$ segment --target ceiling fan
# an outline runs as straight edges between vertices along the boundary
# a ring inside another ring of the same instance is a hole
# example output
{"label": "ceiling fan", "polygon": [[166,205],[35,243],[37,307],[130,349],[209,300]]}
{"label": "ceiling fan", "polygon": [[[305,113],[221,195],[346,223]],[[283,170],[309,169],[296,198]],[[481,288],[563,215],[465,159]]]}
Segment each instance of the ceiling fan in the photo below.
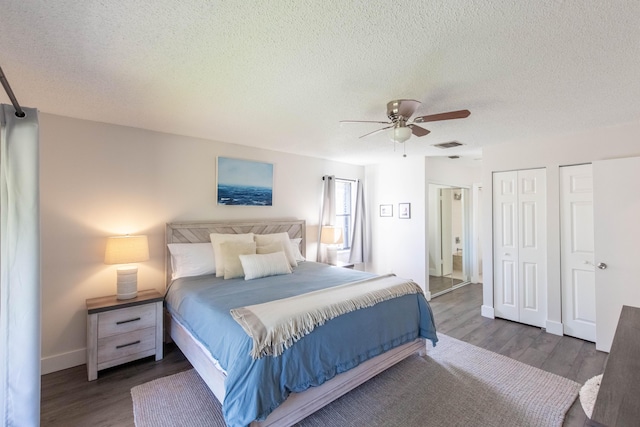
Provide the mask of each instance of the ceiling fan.
{"label": "ceiling fan", "polygon": [[421,103],[420,101],[408,99],[392,100],[387,103],[387,115],[390,120],[389,122],[377,121],[343,120],[339,123],[376,123],[390,125],[361,136],[360,138],[369,136],[391,129],[390,134],[391,139],[395,142],[404,142],[410,138],[412,134],[421,137],[431,132],[415,123],[422,123],[454,119],[466,118],[470,115],[470,111],[466,110],[460,110],[415,117],[412,121],[410,118]]}

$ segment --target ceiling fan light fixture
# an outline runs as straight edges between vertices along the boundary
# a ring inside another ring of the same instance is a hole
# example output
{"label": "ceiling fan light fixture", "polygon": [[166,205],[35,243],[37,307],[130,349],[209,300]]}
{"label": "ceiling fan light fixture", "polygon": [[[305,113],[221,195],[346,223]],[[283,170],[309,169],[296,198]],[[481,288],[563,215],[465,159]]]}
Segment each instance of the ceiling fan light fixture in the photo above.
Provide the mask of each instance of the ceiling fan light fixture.
{"label": "ceiling fan light fixture", "polygon": [[392,128],[389,132],[389,136],[391,140],[395,142],[402,143],[406,141],[411,137],[412,133],[411,128],[402,126]]}

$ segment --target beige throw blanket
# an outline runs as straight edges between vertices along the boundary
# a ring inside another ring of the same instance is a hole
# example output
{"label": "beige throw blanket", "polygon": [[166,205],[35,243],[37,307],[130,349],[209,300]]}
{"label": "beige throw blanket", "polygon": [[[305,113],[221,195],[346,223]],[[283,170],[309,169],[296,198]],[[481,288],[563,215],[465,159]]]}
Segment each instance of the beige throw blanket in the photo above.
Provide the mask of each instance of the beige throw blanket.
{"label": "beige throw blanket", "polygon": [[414,282],[391,275],[386,275],[363,280],[261,304],[232,309],[231,314],[253,340],[251,356],[255,359],[268,355],[279,356],[294,343],[327,321],[341,315],[391,299],[410,294],[422,293],[422,289]]}

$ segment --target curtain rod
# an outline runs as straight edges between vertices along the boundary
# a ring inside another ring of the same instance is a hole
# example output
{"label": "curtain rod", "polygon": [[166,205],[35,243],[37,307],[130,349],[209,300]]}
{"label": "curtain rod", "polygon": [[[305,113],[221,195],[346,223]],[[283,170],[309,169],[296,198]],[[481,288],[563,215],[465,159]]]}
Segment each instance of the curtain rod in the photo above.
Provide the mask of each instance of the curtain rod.
{"label": "curtain rod", "polygon": [[26,115],[20,106],[17,100],[1,67],[0,68],[0,81],[6,93],[14,107],[16,111],[16,117],[24,117]]}
{"label": "curtain rod", "polygon": [[[335,177],[336,180],[347,181],[351,182],[355,182],[358,180],[354,179],[350,179]],[[323,182],[325,179],[324,175],[322,178]],[[331,176],[328,177],[331,179]]]}

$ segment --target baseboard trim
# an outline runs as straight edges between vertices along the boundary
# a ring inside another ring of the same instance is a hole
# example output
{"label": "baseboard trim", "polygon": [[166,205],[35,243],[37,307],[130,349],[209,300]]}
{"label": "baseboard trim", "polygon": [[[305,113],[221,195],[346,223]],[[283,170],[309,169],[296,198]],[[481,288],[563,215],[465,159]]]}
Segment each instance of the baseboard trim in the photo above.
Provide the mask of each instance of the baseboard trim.
{"label": "baseboard trim", "polygon": [[43,375],[62,370],[81,365],[86,364],[86,350],[85,348],[41,358],[41,374]]}
{"label": "baseboard trim", "polygon": [[481,315],[484,317],[495,319],[495,312],[494,307],[483,305],[481,307]]}
{"label": "baseboard trim", "polygon": [[432,292],[428,291],[423,292],[425,293],[425,298],[428,300],[426,301],[431,301],[431,293]]}
{"label": "baseboard trim", "polygon": [[546,331],[551,334],[562,336],[564,335],[563,330],[563,324],[560,322],[553,321],[547,320],[546,323]]}

